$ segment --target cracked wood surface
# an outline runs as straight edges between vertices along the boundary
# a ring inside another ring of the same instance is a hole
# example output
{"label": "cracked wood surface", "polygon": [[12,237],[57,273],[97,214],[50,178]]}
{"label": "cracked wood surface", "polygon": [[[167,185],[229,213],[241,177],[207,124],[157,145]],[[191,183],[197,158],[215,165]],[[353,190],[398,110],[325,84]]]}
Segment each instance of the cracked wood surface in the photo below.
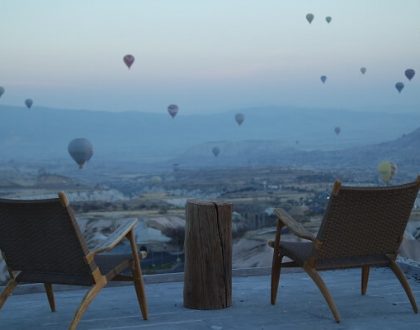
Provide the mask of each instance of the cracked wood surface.
{"label": "cracked wood surface", "polygon": [[186,208],[186,218],[184,252],[185,252],[184,279],[184,306],[189,308],[200,309],[219,309],[231,306],[232,300],[232,237],[231,230],[232,204],[221,202],[213,202],[193,200],[188,200]]}

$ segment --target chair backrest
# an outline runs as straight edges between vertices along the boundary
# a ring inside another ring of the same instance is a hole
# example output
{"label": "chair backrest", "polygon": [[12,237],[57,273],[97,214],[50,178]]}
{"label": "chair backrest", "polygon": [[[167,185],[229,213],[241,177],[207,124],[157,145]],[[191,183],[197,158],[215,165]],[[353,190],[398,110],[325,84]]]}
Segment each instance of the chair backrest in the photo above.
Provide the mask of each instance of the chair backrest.
{"label": "chair backrest", "polygon": [[0,199],[0,248],[5,258],[7,266],[14,271],[22,271],[22,273],[43,274],[49,279],[54,274],[59,277],[68,276],[81,279],[79,285],[88,282],[92,282],[92,270],[93,266],[88,264],[85,257],[88,253],[88,249],[73,215],[72,211],[67,205],[64,193],[60,198],[39,200],[12,200]]}
{"label": "chair backrest", "polygon": [[317,250],[317,257],[327,259],[361,256],[376,256],[388,254],[397,254],[404,232],[420,186],[420,177],[414,182],[398,186],[376,187],[341,187],[340,183],[336,182],[323,220],[317,238],[323,243]]}

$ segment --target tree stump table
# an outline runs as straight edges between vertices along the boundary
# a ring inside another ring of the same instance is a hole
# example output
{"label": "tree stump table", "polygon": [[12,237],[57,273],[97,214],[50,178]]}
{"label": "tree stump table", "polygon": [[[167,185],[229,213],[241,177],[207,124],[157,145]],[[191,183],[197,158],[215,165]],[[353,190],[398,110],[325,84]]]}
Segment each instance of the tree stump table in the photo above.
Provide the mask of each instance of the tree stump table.
{"label": "tree stump table", "polygon": [[232,204],[223,202],[213,202],[193,200],[188,200],[186,208],[186,217],[184,251],[185,255],[184,272],[184,306],[188,308],[199,309],[220,309],[229,307],[232,303],[232,235],[231,231],[232,223]]}

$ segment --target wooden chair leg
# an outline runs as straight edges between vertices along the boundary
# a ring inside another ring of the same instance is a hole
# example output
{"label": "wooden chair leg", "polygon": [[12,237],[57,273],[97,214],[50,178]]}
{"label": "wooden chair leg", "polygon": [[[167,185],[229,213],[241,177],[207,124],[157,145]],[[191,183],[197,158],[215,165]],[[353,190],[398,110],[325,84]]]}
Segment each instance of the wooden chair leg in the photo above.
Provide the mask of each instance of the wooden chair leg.
{"label": "wooden chair leg", "polygon": [[46,292],[47,296],[51,311],[54,312],[56,311],[55,300],[53,291],[51,283],[44,283],[44,285]]}
{"label": "wooden chair leg", "polygon": [[283,257],[277,253],[279,253],[279,252],[278,250],[277,252],[275,247],[273,254],[272,268],[271,277],[271,303],[273,306],[276,302],[280,277],[281,269],[281,265]]}
{"label": "wooden chair leg", "polygon": [[418,313],[418,310],[416,302],[414,296],[407,280],[400,268],[395,261],[391,260],[390,261],[390,267],[400,282],[406,293],[412,306],[414,313]]}
{"label": "wooden chair leg", "polygon": [[363,265],[362,268],[361,285],[361,294],[364,295],[366,294],[367,286],[368,285],[369,273],[370,268],[369,265]]}
{"label": "wooden chair leg", "polygon": [[100,282],[94,285],[85,295],[75,314],[75,315],[70,325],[69,330],[76,330],[77,327],[83,315],[86,311],[89,305],[93,300],[102,288],[106,285],[106,281],[102,282]]}
{"label": "wooden chair leg", "polygon": [[7,299],[13,291],[17,285],[17,283],[14,279],[10,279],[7,284],[6,286],[0,295],[0,309],[1,309]]}
{"label": "wooden chair leg", "polygon": [[278,290],[280,275],[282,258],[280,248],[281,232],[283,225],[279,218],[277,221],[275,239],[273,249],[274,247],[272,263],[271,282],[271,304],[274,305],[276,301]]}
{"label": "wooden chair leg", "polygon": [[133,229],[127,234],[127,238],[129,239],[133,257],[133,278],[137,297],[142,316],[144,320],[148,320],[148,309],[142,273],[137,249],[137,245],[135,241],[135,237]]}
{"label": "wooden chair leg", "polygon": [[306,266],[303,267],[303,268],[315,283],[318,287],[325,299],[337,323],[341,322],[340,321],[340,316],[337,308],[332,297],[329,292],[324,282],[318,273],[314,268]]}

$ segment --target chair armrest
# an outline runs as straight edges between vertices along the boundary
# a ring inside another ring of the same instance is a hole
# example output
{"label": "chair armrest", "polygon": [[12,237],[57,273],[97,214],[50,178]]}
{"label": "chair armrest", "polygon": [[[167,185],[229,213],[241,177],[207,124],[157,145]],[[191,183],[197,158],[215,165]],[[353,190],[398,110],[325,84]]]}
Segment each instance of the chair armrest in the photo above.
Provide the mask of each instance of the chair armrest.
{"label": "chair armrest", "polygon": [[93,249],[90,252],[90,254],[95,255],[99,253],[112,250],[116,246],[122,241],[131,230],[133,230],[137,223],[137,219],[129,219],[125,220],[120,220],[120,224],[117,228],[108,238],[103,241]]}
{"label": "chair armrest", "polygon": [[282,208],[276,208],[274,211],[280,222],[287,227],[297,236],[301,238],[313,241],[315,241],[316,237],[312,233],[307,230]]}

